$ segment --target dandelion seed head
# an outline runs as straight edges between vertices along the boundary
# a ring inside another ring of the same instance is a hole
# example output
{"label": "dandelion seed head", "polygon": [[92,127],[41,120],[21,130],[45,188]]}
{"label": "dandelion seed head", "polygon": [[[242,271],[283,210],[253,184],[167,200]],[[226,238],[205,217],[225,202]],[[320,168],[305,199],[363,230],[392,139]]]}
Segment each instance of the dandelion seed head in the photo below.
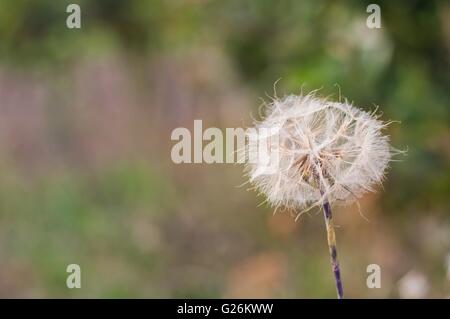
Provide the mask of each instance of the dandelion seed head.
{"label": "dandelion seed head", "polygon": [[[369,113],[359,109],[347,102],[334,102],[310,94],[301,96],[290,95],[280,99],[275,99],[267,106],[267,116],[261,121],[255,123],[256,134],[249,138],[249,153],[258,153],[256,160],[247,160],[246,168],[250,181],[267,199],[271,205],[277,207],[282,206],[306,210],[322,204],[325,200],[347,204],[359,199],[365,192],[374,191],[374,187],[382,182],[387,167],[393,153],[389,143],[389,139],[382,131],[388,123],[383,123],[375,113]],[[270,134],[260,134],[262,128],[270,129]],[[270,158],[269,165],[266,158]]]}

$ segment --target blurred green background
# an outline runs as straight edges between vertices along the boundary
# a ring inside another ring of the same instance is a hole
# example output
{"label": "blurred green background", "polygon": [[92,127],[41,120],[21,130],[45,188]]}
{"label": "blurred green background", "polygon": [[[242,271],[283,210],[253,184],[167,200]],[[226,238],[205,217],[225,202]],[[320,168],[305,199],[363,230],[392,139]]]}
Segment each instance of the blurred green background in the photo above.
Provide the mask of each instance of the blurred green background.
{"label": "blurred green background", "polygon": [[[180,126],[192,129],[194,119],[202,119],[205,127],[238,127],[251,125],[251,117],[267,94],[272,95],[276,79],[278,96],[321,88],[318,94],[338,99],[340,87],[342,95],[367,110],[378,104],[385,120],[402,121],[389,127],[393,145],[409,153],[392,164],[383,189],[360,200],[365,220],[354,206],[335,210],[338,247],[346,296],[355,298],[450,297],[450,129],[450,3],[443,1],[377,1],[381,8],[382,29],[369,29],[366,25],[368,1],[174,0],[170,1],[114,0],[79,1],[29,0],[1,0],[0,5],[0,297],[215,297],[335,298],[322,215],[316,211],[296,222],[289,212],[273,214],[271,208],[258,205],[264,200],[240,185],[245,181],[240,165],[174,165],[170,158],[170,131]],[[66,5],[78,2],[82,12],[82,29],[66,28]],[[82,289],[66,288],[66,266],[72,263],[81,265]],[[366,266],[378,263],[382,272],[381,289],[369,289],[366,285]]]}

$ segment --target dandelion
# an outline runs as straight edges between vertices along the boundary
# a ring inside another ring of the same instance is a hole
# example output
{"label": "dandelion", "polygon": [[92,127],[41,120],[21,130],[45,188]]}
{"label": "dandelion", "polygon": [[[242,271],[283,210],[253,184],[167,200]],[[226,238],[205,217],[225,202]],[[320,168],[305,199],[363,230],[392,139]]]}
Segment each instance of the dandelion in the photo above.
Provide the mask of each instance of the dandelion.
{"label": "dandelion", "polygon": [[250,181],[260,193],[264,194],[268,203],[277,208],[281,206],[295,209],[298,213],[297,217],[315,207],[321,207],[324,213],[330,257],[335,280],[338,298],[343,298],[343,291],[338,260],[331,207],[332,203],[348,204],[358,200],[365,192],[374,191],[374,187],[382,182],[386,169],[393,153],[388,136],[382,134],[382,130],[389,124],[381,121],[376,113],[368,113],[357,108],[346,101],[342,103],[329,101],[310,94],[301,96],[290,95],[281,99],[275,99],[268,105],[267,116],[261,121],[256,123],[255,127],[258,132],[263,128],[270,128],[270,134],[255,134],[249,138],[249,154],[257,151],[258,155],[256,160],[248,160],[246,168]]}

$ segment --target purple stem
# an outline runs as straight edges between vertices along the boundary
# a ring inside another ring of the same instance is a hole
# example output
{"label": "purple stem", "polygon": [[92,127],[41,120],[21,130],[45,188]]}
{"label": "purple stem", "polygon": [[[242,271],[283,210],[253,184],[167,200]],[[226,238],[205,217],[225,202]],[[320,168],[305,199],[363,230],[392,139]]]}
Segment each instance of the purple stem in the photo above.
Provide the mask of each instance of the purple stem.
{"label": "purple stem", "polygon": [[339,264],[337,258],[337,253],[335,235],[333,222],[331,208],[329,203],[326,199],[322,206],[324,214],[327,232],[327,236],[330,256],[331,260],[332,269],[334,276],[338,299],[343,299],[343,290],[341,278],[340,273],[340,269]]}

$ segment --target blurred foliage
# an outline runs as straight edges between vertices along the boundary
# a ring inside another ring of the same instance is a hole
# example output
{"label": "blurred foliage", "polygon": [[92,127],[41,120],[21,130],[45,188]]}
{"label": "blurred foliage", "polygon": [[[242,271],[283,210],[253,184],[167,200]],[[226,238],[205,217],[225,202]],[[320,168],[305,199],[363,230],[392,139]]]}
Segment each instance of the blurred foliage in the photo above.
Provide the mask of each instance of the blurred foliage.
{"label": "blurred foliage", "polygon": [[[366,28],[366,6],[374,1],[231,0],[227,1],[183,0],[95,0],[1,0],[0,5],[0,178],[0,296],[176,297],[269,296],[280,297],[332,297],[333,289],[324,238],[321,218],[307,218],[296,224],[284,214],[272,217],[269,208],[258,208],[255,195],[234,187],[244,181],[239,167],[179,166],[170,164],[170,130],[181,124],[190,128],[193,118],[202,118],[216,126],[241,126],[259,106],[258,96],[273,95],[275,80],[277,95],[319,89],[319,95],[347,98],[367,110],[378,104],[384,119],[400,121],[389,126],[393,146],[409,151],[393,163],[383,191],[362,201],[362,208],[375,224],[365,224],[354,208],[338,214],[344,229],[337,232],[345,284],[351,297],[399,297],[396,282],[412,268],[425,274],[432,287],[424,296],[442,297],[450,294],[450,284],[445,278],[445,254],[450,252],[449,192],[450,188],[450,90],[450,4],[439,0],[377,1],[381,8],[382,29]],[[365,287],[365,267],[369,263],[380,263],[386,273],[382,290],[373,292]],[[83,289],[72,292],[65,287],[65,265],[74,262],[82,265]],[[78,3],[82,11],[82,29],[72,30],[65,27],[67,4]]]}

